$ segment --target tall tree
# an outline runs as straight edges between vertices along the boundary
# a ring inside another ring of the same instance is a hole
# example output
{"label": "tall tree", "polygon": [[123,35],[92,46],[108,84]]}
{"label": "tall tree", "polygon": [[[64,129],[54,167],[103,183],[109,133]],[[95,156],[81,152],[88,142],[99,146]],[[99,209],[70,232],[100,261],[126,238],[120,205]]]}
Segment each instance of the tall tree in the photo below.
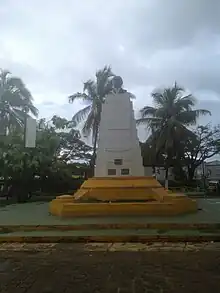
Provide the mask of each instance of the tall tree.
{"label": "tall tree", "polygon": [[78,92],[70,96],[69,97],[69,102],[72,103],[77,99],[82,100],[87,105],[82,109],[80,110],[73,116],[72,121],[78,124],[84,121],[82,132],[84,136],[92,135],[93,147],[93,152],[91,162],[91,166],[93,167],[95,163],[96,152],[98,136],[101,115],[102,105],[105,99],[105,97],[110,91],[112,89],[110,80],[114,75],[112,72],[111,67],[106,66],[102,69],[97,71],[95,76],[95,80],[89,80],[84,83],[83,91],[82,93]]}
{"label": "tall tree", "polygon": [[180,142],[178,149],[178,155],[177,157],[178,161],[182,163],[182,166],[187,167],[188,180],[191,181],[193,180],[195,172],[198,166],[199,166],[206,160],[220,153],[220,125],[213,127],[210,125],[199,125],[194,131],[194,136],[191,136],[184,140]]}
{"label": "tall tree", "polygon": [[[73,123],[64,118],[54,115],[50,121],[46,121],[46,119],[40,119],[38,124],[37,141],[39,147],[47,148],[50,153],[50,155],[53,154],[54,158],[64,163],[79,162],[81,161],[88,164],[91,157],[92,148],[86,144],[81,140],[81,136],[79,130],[75,129]],[[48,140],[54,143],[55,148],[51,151],[45,144],[49,145]]]}
{"label": "tall tree", "polygon": [[190,94],[188,95],[184,95],[184,89],[175,82],[174,86],[170,88],[166,88],[159,90],[154,91],[152,95],[154,107],[146,106],[140,110],[141,118],[137,120],[137,124],[143,123],[148,125],[152,132],[152,134],[156,139],[156,152],[163,150],[166,156],[166,176],[165,180],[166,180],[165,186],[168,187],[168,169],[171,163],[172,159],[175,155],[175,151],[178,147],[178,144],[181,139],[186,136],[188,137],[194,134],[187,127],[191,125],[196,124],[197,118],[201,115],[212,114],[208,111],[203,109],[193,109],[196,104],[196,99]]}
{"label": "tall tree", "polygon": [[1,127],[0,132],[4,135],[8,129],[9,131],[11,127],[17,128],[24,124],[25,117],[29,112],[35,116],[37,116],[38,112],[37,108],[33,104],[33,99],[31,94],[21,79],[17,77],[12,76],[9,71],[0,69],[0,123]]}
{"label": "tall tree", "polygon": [[84,170],[90,158],[92,149],[81,140],[79,131],[73,128],[71,123],[63,117],[53,116],[52,120],[41,119],[38,124],[36,140],[36,148],[24,149],[23,142],[22,131],[12,131],[6,136],[0,136],[0,177],[4,177],[4,189],[3,191],[7,189],[9,185],[13,186],[14,193],[19,197],[27,197],[28,191],[32,190],[35,176],[39,176],[44,182],[49,176],[56,186],[56,179],[62,178],[66,179],[72,177],[72,172],[76,171],[81,172],[81,161]]}

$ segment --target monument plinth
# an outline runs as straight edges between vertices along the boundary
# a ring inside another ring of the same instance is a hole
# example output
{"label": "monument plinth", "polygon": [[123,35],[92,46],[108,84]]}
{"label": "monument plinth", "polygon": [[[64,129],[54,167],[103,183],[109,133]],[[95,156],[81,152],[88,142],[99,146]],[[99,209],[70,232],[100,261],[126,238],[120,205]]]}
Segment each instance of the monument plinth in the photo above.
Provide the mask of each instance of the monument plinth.
{"label": "monument plinth", "polygon": [[72,196],[59,196],[50,203],[50,210],[51,214],[63,217],[86,216],[134,215],[146,215],[169,216],[192,212],[197,210],[196,202],[181,194],[172,195],[168,193],[155,178],[144,176],[144,170],[137,132],[132,102],[130,98],[131,94],[122,89],[122,79],[116,76],[113,81],[113,91],[107,96],[102,108],[95,172],[95,177],[91,178],[84,182],[79,190]]}

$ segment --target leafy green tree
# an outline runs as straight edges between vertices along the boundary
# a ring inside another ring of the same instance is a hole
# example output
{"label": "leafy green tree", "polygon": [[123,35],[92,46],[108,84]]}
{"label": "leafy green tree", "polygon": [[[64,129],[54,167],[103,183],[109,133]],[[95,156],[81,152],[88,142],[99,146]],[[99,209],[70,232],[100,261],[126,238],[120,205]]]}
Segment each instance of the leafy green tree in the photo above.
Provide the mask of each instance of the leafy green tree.
{"label": "leafy green tree", "polygon": [[156,148],[155,146],[156,142],[154,138],[153,140],[154,137],[151,136],[146,142],[142,143],[140,143],[141,151],[143,159],[143,162],[144,166],[152,166],[152,174],[155,174],[156,171],[156,167],[163,166],[164,166],[165,161],[165,157],[163,153],[161,152],[156,152]]}
{"label": "leafy green tree", "polygon": [[38,124],[39,126],[39,139],[41,136],[41,140],[39,143],[40,146],[44,145],[50,137],[50,139],[55,139],[58,143],[55,148],[55,154],[52,150],[56,158],[65,162],[68,163],[75,161],[82,161],[83,163],[87,163],[90,161],[92,148],[82,141],[81,138],[80,132],[74,128],[73,122],[55,115],[50,121],[46,121],[41,119]]}
{"label": "leafy green tree", "polygon": [[[80,138],[80,132],[71,127],[71,123],[65,119],[57,116],[54,116],[51,121],[46,121],[45,119],[41,119],[38,124],[36,144],[36,148],[26,149],[24,148],[23,139],[23,135],[21,131],[14,131],[0,138],[0,175],[4,180],[6,190],[10,185],[19,202],[26,199],[28,194],[33,188],[36,176],[40,178],[42,185],[49,181],[53,183],[51,185],[55,186],[57,181],[64,180],[68,185],[68,177],[71,181],[73,171],[79,170],[80,160],[83,164],[83,168],[85,168],[85,163],[91,159],[91,147],[87,146]],[[78,161],[77,168],[73,166]]]}
{"label": "leafy green tree", "polygon": [[193,180],[196,169],[206,160],[220,153],[220,125],[213,127],[209,124],[204,126],[200,124],[194,131],[194,136],[190,135],[187,139],[180,141],[177,154],[177,160],[182,166],[187,167],[188,180],[191,181]]}
{"label": "leafy green tree", "polygon": [[105,66],[103,69],[97,71],[95,76],[95,80],[89,80],[84,83],[83,93],[75,93],[69,97],[69,102],[73,103],[77,99],[81,100],[87,105],[82,109],[80,110],[73,116],[72,121],[77,124],[83,122],[82,132],[84,136],[92,135],[93,147],[93,152],[91,161],[91,165],[93,168],[95,161],[97,144],[99,128],[101,115],[102,105],[105,99],[105,96],[109,93],[112,88],[111,85],[110,78],[114,76],[110,67]]}
{"label": "leafy green tree", "polygon": [[196,99],[190,94],[184,96],[184,89],[180,87],[175,83],[173,87],[154,91],[152,95],[154,106],[146,106],[140,110],[141,118],[137,120],[138,124],[142,123],[147,125],[151,130],[156,142],[156,152],[160,152],[163,151],[166,157],[166,187],[168,187],[168,169],[175,154],[179,141],[184,137],[189,137],[193,133],[187,128],[191,125],[196,124],[197,118],[201,115],[211,114],[209,111],[202,109],[193,109],[196,104]]}
{"label": "leafy green tree", "polygon": [[29,112],[35,116],[37,116],[38,112],[37,108],[33,104],[33,99],[31,94],[21,79],[13,76],[12,77],[10,71],[0,69],[0,134],[6,134],[6,132],[12,129],[18,129],[24,125],[24,121],[26,116]]}

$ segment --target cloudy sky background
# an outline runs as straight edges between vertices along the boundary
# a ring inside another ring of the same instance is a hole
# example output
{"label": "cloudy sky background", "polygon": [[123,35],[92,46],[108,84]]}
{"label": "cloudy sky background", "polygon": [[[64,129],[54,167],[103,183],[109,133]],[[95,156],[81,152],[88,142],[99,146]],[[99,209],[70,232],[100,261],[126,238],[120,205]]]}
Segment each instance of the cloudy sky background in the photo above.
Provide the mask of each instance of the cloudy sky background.
{"label": "cloudy sky background", "polygon": [[105,64],[111,65],[114,72],[123,77],[125,88],[134,93],[137,98],[134,104],[135,110],[151,103],[150,93],[154,88],[172,85],[175,80],[198,98],[198,107],[212,111],[212,116],[201,120],[205,123],[210,121],[214,124],[220,123],[220,0],[214,0],[114,0],[110,1],[98,0],[7,0],[0,0],[0,68],[9,69],[13,74],[22,78],[32,93],[41,116],[50,118],[54,114],[70,118],[82,105],[78,103],[70,106],[67,100],[68,95],[82,89],[82,82],[92,77],[97,69],[102,68]]}

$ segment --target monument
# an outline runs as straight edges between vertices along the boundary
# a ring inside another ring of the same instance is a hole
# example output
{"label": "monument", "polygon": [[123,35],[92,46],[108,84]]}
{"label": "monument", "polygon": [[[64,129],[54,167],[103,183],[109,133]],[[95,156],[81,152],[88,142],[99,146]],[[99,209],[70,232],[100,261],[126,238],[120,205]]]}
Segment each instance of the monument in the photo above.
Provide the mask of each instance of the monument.
{"label": "monument", "polygon": [[97,154],[95,173],[95,177],[122,176],[144,176],[144,170],[138,136],[137,137],[136,123],[134,117],[134,112],[132,102],[130,99],[130,94],[121,88],[122,84],[122,79],[116,76],[113,80],[113,88],[112,93],[107,96],[106,99],[105,104],[103,104],[100,127],[100,131]]}
{"label": "monument", "polygon": [[197,210],[197,203],[183,194],[169,194],[154,177],[148,177],[144,176],[144,170],[135,121],[133,107],[131,99],[131,94],[122,88],[123,82],[121,77],[114,77],[112,82],[113,86],[111,93],[107,95],[102,108],[95,172],[95,176],[85,181],[77,192],[73,196],[67,195],[59,196],[50,203],[50,214],[64,217],[89,216],[133,215],[131,216],[142,215],[169,216],[193,212]]}

